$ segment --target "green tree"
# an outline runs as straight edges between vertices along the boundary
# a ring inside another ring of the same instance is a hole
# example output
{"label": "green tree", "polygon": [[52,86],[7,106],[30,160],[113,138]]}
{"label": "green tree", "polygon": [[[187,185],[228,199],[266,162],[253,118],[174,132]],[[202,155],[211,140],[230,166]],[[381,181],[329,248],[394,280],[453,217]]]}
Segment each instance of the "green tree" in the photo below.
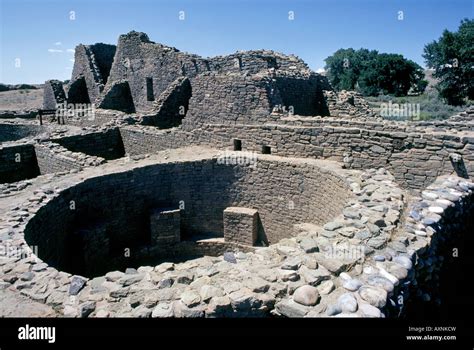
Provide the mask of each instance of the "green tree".
{"label": "green tree", "polygon": [[366,49],[355,50],[351,48],[349,49],[341,49],[336,52],[325,60],[329,79],[333,87],[338,90],[357,90],[367,96],[374,96],[381,93],[402,96],[406,95],[410,89],[417,92],[422,92],[428,83],[423,80],[424,75],[421,67],[413,61],[405,59],[402,55],[379,53],[375,50],[370,51]]}
{"label": "green tree", "polygon": [[464,19],[456,32],[444,31],[439,39],[428,44],[424,48],[424,56],[427,66],[435,70],[434,75],[439,81],[436,87],[440,94],[448,104],[455,105],[461,105],[465,103],[465,98],[474,99],[474,20]]}

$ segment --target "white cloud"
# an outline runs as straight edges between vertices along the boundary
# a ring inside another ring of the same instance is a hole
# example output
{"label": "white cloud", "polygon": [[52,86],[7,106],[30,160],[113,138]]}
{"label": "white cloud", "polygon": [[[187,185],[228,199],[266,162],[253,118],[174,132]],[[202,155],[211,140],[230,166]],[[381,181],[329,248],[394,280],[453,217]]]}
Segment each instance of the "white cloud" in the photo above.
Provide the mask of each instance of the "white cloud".
{"label": "white cloud", "polygon": [[48,49],[48,52],[53,53],[61,53],[64,51],[60,49]]}
{"label": "white cloud", "polygon": [[319,68],[316,70],[317,71],[315,72],[320,74],[325,72],[325,71],[323,68]]}
{"label": "white cloud", "polygon": [[60,46],[63,44],[60,42],[55,42],[54,45],[56,46]]}
{"label": "white cloud", "polygon": [[75,51],[74,49],[68,49],[65,51],[72,53],[76,52]]}
{"label": "white cloud", "polygon": [[75,60],[73,59],[69,59],[70,62],[75,62]]}

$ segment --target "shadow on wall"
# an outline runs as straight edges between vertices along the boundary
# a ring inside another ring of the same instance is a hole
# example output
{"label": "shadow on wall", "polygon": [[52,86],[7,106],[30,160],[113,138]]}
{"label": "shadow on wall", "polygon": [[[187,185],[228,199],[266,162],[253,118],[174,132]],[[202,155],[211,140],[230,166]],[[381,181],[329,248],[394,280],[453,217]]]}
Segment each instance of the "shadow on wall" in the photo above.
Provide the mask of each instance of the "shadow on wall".
{"label": "shadow on wall", "polygon": [[64,137],[52,140],[52,141],[61,145],[70,151],[83,153],[92,156],[102,157],[107,160],[119,159],[125,155],[125,151],[124,146],[120,132],[118,128],[112,128],[105,131],[99,132],[94,132],[82,135],[77,135]]}
{"label": "shadow on wall", "polygon": [[432,268],[437,271],[438,279],[431,279],[419,284],[416,288],[428,293],[429,297],[424,300],[420,300],[420,295],[410,298],[403,315],[405,319],[412,321],[417,320],[447,320],[462,319],[466,317],[466,313],[474,312],[474,306],[471,289],[466,287],[466,277],[471,276],[474,268],[474,261],[471,257],[471,250],[474,245],[474,212],[474,206],[471,202],[471,210],[465,215],[454,223],[455,227],[450,228],[449,232],[444,231],[444,236],[436,241],[437,250],[435,256],[444,258],[440,263],[439,259],[432,262]]}
{"label": "shadow on wall", "polygon": [[0,148],[0,183],[11,183],[27,179],[34,178],[40,174],[40,171],[37,160],[34,146],[30,144],[23,144]]}
{"label": "shadow on wall", "polygon": [[192,87],[189,79],[185,77],[180,77],[173,82],[159,97],[154,103],[154,113],[142,117],[142,125],[150,125],[158,127],[160,129],[166,129],[176,127],[182,124],[182,121],[186,114],[189,108],[189,101],[192,96]]}
{"label": "shadow on wall", "polygon": [[290,77],[276,77],[276,85],[280,93],[284,106],[288,109],[291,105],[293,108],[293,114],[304,116],[329,116],[329,110],[323,91],[323,85],[316,76],[311,76],[310,78],[305,79]]}
{"label": "shadow on wall", "polygon": [[256,244],[258,246],[267,246],[270,244],[268,238],[266,234],[265,229],[262,222],[260,218],[260,216],[258,216],[258,238]]}
{"label": "shadow on wall", "polygon": [[98,108],[118,110],[127,113],[135,113],[135,107],[129,84],[127,81],[122,80],[113,83],[105,92],[101,100],[98,104]]}
{"label": "shadow on wall", "polygon": [[90,104],[91,102],[89,97],[88,90],[84,76],[71,83],[69,89],[67,93],[67,102],[73,104],[82,103],[80,104],[85,103]]}
{"label": "shadow on wall", "polygon": [[454,170],[456,172],[457,176],[468,179],[469,177],[464,161],[460,156],[456,157],[450,157],[450,160]]}

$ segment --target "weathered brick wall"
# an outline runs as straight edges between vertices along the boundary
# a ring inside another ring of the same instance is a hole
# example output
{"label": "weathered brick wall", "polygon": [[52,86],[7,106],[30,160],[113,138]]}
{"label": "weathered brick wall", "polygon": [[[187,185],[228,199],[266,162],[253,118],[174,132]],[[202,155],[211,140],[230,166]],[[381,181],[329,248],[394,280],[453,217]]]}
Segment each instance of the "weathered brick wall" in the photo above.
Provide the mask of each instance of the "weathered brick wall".
{"label": "weathered brick wall", "polygon": [[19,181],[25,179],[36,177],[40,173],[36,159],[34,148],[32,144],[22,144],[18,145],[12,144],[14,145],[0,145],[0,183],[7,183]]}

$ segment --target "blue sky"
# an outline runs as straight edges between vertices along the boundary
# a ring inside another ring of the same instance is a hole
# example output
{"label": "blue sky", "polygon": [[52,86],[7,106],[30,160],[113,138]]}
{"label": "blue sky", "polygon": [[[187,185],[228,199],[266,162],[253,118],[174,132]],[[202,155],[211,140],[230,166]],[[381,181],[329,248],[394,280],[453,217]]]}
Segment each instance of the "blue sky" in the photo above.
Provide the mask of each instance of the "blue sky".
{"label": "blue sky", "polygon": [[[267,49],[296,54],[303,59],[315,70],[324,66],[324,59],[338,49],[351,47],[375,49],[381,52],[399,53],[423,65],[422,52],[425,44],[439,37],[444,29],[456,30],[462,18],[473,18],[474,0],[202,0],[0,0],[0,83],[41,83],[48,79],[69,79],[72,71],[73,48],[80,43],[89,44],[100,42],[116,44],[119,35],[134,30],[146,32],[151,40],[204,56],[228,54],[238,50]],[[179,11],[184,11],[185,20],[179,20]],[[404,20],[398,20],[398,11],[403,11]],[[294,20],[289,20],[289,11],[294,11]],[[75,15],[75,20],[70,19],[71,10]]]}

